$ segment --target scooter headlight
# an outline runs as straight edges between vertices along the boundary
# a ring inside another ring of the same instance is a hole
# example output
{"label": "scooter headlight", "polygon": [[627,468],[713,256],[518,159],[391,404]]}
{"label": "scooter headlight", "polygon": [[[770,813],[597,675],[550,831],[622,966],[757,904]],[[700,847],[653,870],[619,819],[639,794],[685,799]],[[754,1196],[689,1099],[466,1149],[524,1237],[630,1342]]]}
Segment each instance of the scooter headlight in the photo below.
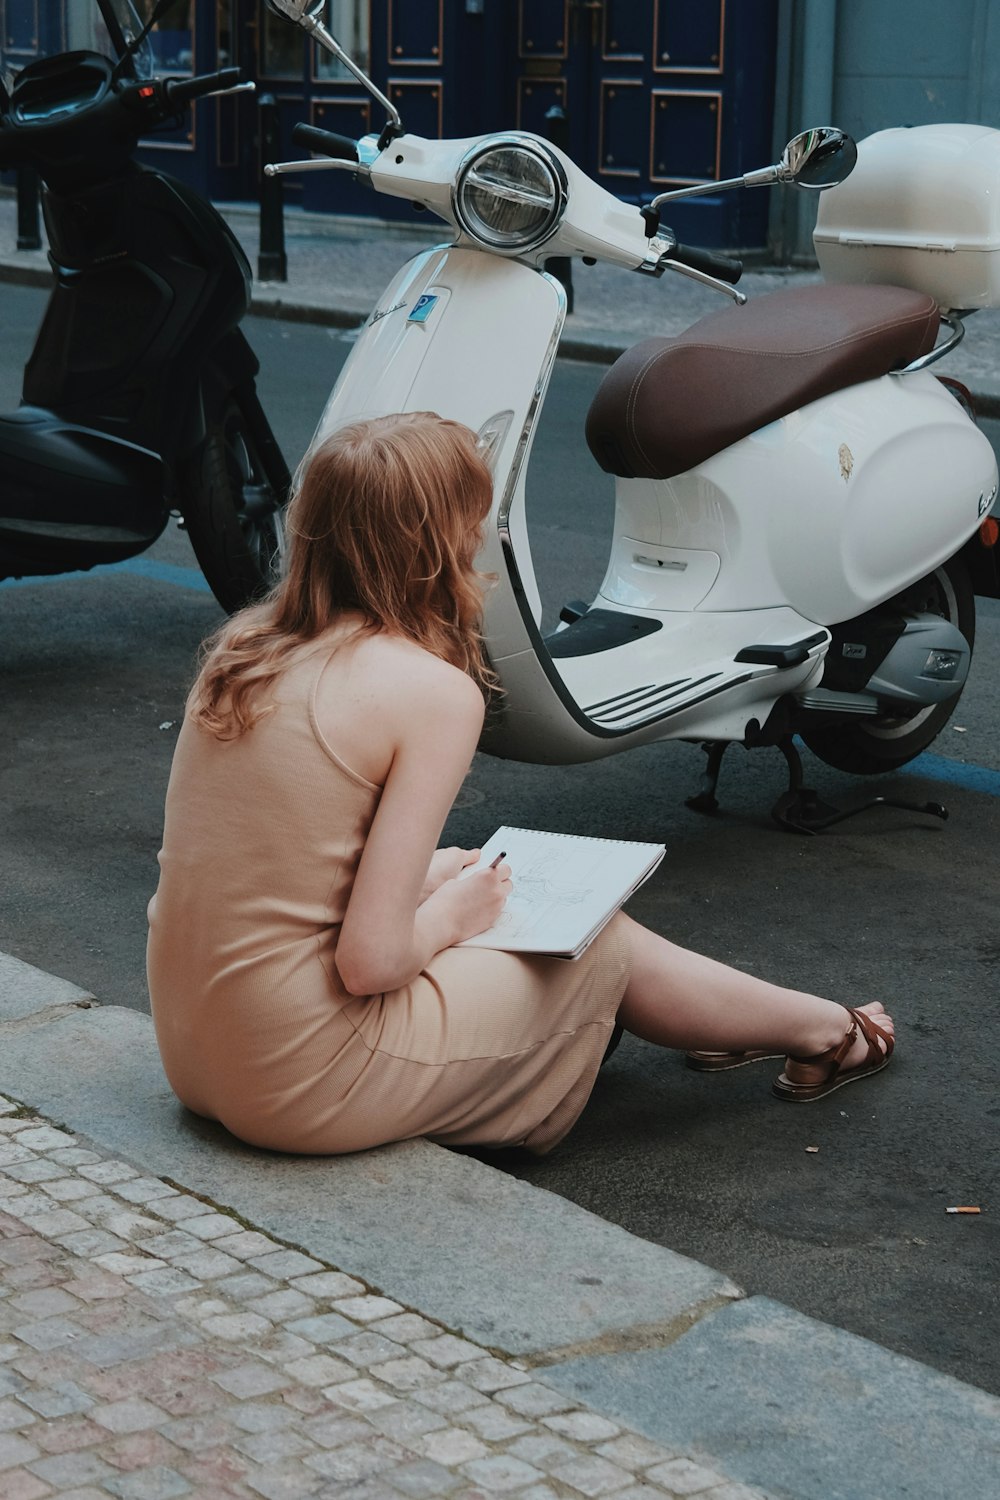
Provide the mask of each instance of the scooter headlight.
{"label": "scooter headlight", "polygon": [[458,222],[467,234],[492,249],[521,254],[539,246],[554,234],[566,208],[567,180],[559,160],[534,138],[516,136],[496,137],[472,150],[460,166],[453,199]]}

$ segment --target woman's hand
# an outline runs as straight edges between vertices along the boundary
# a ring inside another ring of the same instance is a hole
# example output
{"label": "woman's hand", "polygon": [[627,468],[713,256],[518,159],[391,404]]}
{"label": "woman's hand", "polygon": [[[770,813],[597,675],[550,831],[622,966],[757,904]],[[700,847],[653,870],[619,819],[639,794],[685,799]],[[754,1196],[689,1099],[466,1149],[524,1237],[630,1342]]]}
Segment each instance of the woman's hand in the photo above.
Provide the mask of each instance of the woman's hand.
{"label": "woman's hand", "polygon": [[468,850],[453,846],[436,850],[431,859],[420,897],[421,903],[429,898],[445,881],[455,879],[462,869],[477,862],[481,851],[477,849]]}
{"label": "woman's hand", "polygon": [[455,878],[445,881],[428,901],[424,909],[433,908],[436,919],[444,923],[452,945],[487,930],[498,918],[512,889],[511,867],[504,862],[494,868],[487,867],[460,880]]}

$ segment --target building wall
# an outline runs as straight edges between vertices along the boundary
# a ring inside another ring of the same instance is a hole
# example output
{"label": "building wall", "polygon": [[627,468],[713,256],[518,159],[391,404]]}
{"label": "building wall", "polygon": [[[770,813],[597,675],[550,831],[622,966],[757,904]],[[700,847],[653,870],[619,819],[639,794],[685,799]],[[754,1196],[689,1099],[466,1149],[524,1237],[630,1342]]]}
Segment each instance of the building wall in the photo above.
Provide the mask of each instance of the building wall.
{"label": "building wall", "polygon": [[[775,150],[783,139],[808,125],[834,123],[859,139],[886,127],[951,122],[974,122],[1000,128],[1000,0],[854,0],[781,0]],[[776,260],[793,262],[811,260],[815,199],[790,190],[772,195],[771,241]]]}

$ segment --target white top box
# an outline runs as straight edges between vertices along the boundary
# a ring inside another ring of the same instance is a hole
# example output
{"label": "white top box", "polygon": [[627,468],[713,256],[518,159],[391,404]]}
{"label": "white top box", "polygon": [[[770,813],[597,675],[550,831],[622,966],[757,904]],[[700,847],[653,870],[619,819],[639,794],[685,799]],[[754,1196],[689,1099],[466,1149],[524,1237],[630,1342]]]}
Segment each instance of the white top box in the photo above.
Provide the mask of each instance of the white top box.
{"label": "white top box", "polygon": [[939,124],[879,131],[858,143],[858,163],[845,182],[821,193],[814,243],[819,264],[827,282],[896,284],[929,293],[945,311],[1000,306],[1000,130],[969,124]]}

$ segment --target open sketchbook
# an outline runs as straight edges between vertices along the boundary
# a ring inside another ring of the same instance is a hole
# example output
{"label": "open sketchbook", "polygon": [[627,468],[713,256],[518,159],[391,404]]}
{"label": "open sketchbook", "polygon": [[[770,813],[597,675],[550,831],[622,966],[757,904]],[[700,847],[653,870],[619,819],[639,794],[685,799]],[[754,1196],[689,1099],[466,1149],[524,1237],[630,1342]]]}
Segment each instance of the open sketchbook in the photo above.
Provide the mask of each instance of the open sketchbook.
{"label": "open sketchbook", "polygon": [[464,870],[461,879],[482,869],[504,850],[512,872],[513,890],[502,913],[492,927],[459,945],[548,955],[570,959],[580,955],[620,907],[662,861],[665,851],[664,845],[570,835],[504,826],[498,829],[483,848],[479,863]]}

